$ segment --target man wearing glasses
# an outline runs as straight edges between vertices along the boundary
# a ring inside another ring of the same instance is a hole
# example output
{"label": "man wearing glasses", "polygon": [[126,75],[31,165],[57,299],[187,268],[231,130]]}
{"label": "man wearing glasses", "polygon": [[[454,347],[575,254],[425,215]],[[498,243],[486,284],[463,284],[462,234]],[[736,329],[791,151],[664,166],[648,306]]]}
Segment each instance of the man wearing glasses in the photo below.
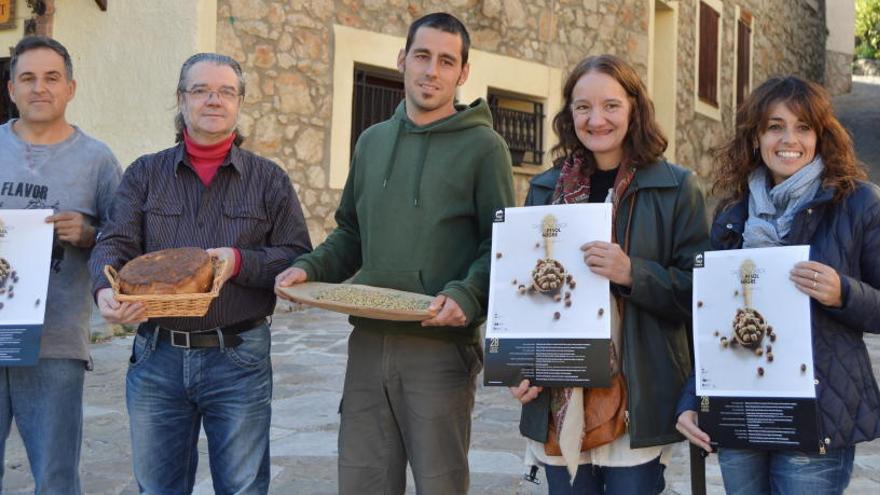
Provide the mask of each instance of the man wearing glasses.
{"label": "man wearing glasses", "polygon": [[[270,475],[269,436],[272,391],[269,317],[274,308],[273,279],[295,259],[312,248],[298,199],[285,172],[276,164],[237,147],[242,139],[235,128],[246,85],[238,62],[226,56],[206,53],[194,55],[182,65],[178,85],[177,146],[138,159],[126,170],[113,205],[113,217],[96,246],[90,264],[99,309],[107,320],[118,323],[139,323],[126,380],[126,401],[130,418],[134,473],[142,493],[191,493],[199,456],[197,448],[200,425],[206,433],[214,493],[267,493]],[[146,252],[189,246],[207,249],[211,255],[227,261],[222,290],[204,317],[144,319],[142,304],[117,302],[101,271],[106,263],[119,270],[128,260]]]}
{"label": "man wearing glasses", "polygon": [[[85,370],[89,363],[89,324],[92,307],[89,291],[89,273],[87,262],[98,230],[108,217],[114,191],[119,183],[121,172],[118,162],[106,145],[88,136],[65,119],[66,109],[76,91],[71,58],[65,47],[55,40],[42,37],[26,37],[13,48],[8,90],[21,115],[0,127],[0,209],[54,209],[55,213],[45,220],[54,223],[55,233],[38,364],[34,366],[0,368],[0,477],[1,481],[5,442],[14,418],[25,447],[35,483],[35,493],[64,493],[76,495],[82,493],[78,466],[82,440],[82,402]],[[13,295],[10,288],[3,301]]]}

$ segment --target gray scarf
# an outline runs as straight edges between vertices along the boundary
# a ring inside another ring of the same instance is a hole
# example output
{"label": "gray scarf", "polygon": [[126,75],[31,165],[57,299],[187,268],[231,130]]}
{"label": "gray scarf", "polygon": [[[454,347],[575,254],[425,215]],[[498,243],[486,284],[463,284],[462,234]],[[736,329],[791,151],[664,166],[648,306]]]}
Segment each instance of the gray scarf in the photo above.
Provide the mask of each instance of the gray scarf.
{"label": "gray scarf", "polygon": [[749,175],[749,213],[743,234],[744,248],[780,246],[789,233],[795,216],[807,202],[814,198],[821,185],[821,177],[824,170],[824,164],[821,158],[817,155],[814,160],[778,185],[769,188],[767,176],[768,172],[767,166],[761,166]]}

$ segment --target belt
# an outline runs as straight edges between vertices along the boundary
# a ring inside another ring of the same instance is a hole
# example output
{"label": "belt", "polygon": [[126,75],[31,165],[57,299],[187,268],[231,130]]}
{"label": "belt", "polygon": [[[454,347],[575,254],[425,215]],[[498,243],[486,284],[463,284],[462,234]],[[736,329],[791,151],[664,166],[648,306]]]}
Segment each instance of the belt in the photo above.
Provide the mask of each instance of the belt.
{"label": "belt", "polygon": [[199,331],[179,331],[162,327],[157,325],[147,326],[145,332],[150,332],[158,328],[158,340],[170,342],[173,347],[184,348],[205,348],[218,347],[222,344],[218,332],[223,335],[222,342],[224,347],[237,347],[243,340],[237,335],[243,332],[248,331],[264,323],[266,319],[262,317],[230,325]]}

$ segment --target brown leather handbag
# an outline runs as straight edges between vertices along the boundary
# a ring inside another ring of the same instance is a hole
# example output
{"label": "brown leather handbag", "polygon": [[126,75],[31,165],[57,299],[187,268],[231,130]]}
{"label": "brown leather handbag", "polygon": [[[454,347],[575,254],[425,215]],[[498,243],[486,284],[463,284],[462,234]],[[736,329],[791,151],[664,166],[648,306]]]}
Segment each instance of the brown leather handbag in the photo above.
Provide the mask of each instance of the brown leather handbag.
{"label": "brown leather handbag", "polygon": [[[622,373],[618,372],[611,376],[609,387],[584,389],[585,430],[581,447],[582,451],[610,443],[624,434],[627,427],[627,401],[626,384]],[[617,360],[616,351],[612,342],[611,349],[612,368]]]}
{"label": "brown leather handbag", "polygon": [[[585,427],[581,445],[581,452],[610,443],[624,434],[627,427],[627,401],[626,384],[622,373],[617,372],[611,376],[609,387],[593,388],[585,388],[583,392],[584,398]],[[545,454],[558,457],[562,453],[558,443],[557,426],[551,414],[549,429],[548,440],[545,444]],[[616,351],[612,342],[611,349],[612,368],[617,360]]]}

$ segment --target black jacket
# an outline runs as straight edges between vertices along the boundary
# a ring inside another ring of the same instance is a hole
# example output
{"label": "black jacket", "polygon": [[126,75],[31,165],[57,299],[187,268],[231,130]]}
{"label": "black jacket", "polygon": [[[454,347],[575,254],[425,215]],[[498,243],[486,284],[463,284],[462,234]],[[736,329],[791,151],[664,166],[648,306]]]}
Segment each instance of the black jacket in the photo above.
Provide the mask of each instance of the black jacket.
{"label": "black jacket", "polygon": [[[690,170],[660,160],[651,166],[637,170],[634,180],[621,199],[615,227],[618,239],[624,239],[631,195],[637,192],[630,233],[630,254],[634,284],[631,289],[612,285],[612,289],[622,295],[624,300],[624,316],[622,334],[623,372],[627,382],[629,423],[629,431],[633,448],[667,444],[683,439],[675,430],[675,407],[680,388],[691,371],[688,343],[688,331],[691,314],[692,270],[694,255],[708,248],[708,236],[703,197]],[[550,394],[546,390],[523,407],[520,428],[522,435],[540,442],[547,441]],[[525,206],[550,203],[560,169],[554,168],[532,179]]]}
{"label": "black jacket", "polygon": [[[829,448],[839,448],[880,437],[880,395],[863,338],[863,332],[880,333],[880,188],[870,183],[859,183],[856,190],[849,194],[839,203],[832,203],[834,190],[824,188],[796,214],[790,234],[785,240],[789,245],[810,244],[810,259],[831,266],[840,274],[843,304],[842,308],[831,308],[811,299],[811,306],[814,370],[819,413],[819,437]],[[748,196],[717,214],[711,229],[711,243],[714,250],[738,249],[742,247],[742,234],[748,215]],[[678,410],[697,409],[694,383],[692,379],[684,391]]]}

